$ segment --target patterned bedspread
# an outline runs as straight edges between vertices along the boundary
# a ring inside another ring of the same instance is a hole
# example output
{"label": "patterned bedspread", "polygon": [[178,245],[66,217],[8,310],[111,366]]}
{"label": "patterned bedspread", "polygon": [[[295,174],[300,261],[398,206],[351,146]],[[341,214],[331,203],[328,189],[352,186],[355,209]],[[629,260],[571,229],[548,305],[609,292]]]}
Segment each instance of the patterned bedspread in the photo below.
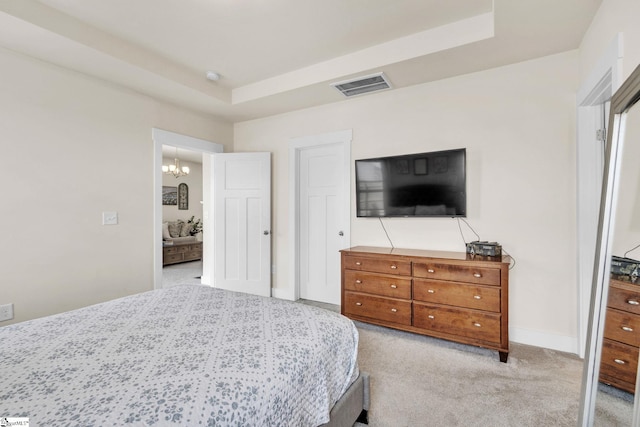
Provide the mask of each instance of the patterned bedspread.
{"label": "patterned bedspread", "polygon": [[267,426],[315,426],[329,421],[329,410],[358,375],[357,358],[358,333],[352,322],[336,313],[297,303],[225,291],[204,286],[180,286],[144,293],[73,311],[0,328],[0,417],[29,417],[32,426],[57,425],[105,426],[112,425]]}

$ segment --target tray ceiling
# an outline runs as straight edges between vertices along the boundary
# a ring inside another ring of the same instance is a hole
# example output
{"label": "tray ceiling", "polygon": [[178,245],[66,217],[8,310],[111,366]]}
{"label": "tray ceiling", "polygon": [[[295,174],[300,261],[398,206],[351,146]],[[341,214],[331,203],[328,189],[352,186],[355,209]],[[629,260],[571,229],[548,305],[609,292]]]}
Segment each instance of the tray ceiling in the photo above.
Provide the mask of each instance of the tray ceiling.
{"label": "tray ceiling", "polygon": [[[535,58],[578,48],[582,38],[602,0],[460,0],[452,1],[430,0],[141,0],[0,0],[0,46],[67,68],[118,84],[156,98],[232,121],[241,121],[332,102],[348,102],[329,84],[355,77],[384,72],[395,89]],[[222,77],[217,81],[206,80],[209,69]]]}

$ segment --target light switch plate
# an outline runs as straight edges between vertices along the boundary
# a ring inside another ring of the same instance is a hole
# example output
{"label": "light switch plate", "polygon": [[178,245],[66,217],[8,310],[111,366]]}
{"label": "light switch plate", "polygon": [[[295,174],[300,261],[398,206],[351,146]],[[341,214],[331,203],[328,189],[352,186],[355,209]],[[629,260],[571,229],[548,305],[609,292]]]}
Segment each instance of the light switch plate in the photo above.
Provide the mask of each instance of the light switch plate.
{"label": "light switch plate", "polygon": [[118,223],[118,216],[117,212],[103,212],[102,215],[102,224],[105,225],[117,225]]}

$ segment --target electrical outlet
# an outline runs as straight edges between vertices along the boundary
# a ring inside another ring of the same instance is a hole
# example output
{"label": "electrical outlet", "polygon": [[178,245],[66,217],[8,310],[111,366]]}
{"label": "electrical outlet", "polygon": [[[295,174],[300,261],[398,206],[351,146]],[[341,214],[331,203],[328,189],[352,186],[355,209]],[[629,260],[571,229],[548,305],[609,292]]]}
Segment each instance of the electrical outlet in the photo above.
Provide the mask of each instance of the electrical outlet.
{"label": "electrical outlet", "polygon": [[12,303],[8,304],[0,305],[0,321],[5,321],[13,319],[13,304]]}

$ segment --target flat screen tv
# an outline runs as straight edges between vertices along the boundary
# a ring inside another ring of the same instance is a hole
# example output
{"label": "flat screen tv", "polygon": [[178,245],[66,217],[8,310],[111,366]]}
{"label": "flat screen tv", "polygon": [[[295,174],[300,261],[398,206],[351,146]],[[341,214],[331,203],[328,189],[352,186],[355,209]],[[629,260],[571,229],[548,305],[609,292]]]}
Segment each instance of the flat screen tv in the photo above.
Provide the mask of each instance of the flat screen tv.
{"label": "flat screen tv", "polygon": [[359,160],[355,161],[357,217],[466,217],[466,148],[442,151],[421,153]]}

